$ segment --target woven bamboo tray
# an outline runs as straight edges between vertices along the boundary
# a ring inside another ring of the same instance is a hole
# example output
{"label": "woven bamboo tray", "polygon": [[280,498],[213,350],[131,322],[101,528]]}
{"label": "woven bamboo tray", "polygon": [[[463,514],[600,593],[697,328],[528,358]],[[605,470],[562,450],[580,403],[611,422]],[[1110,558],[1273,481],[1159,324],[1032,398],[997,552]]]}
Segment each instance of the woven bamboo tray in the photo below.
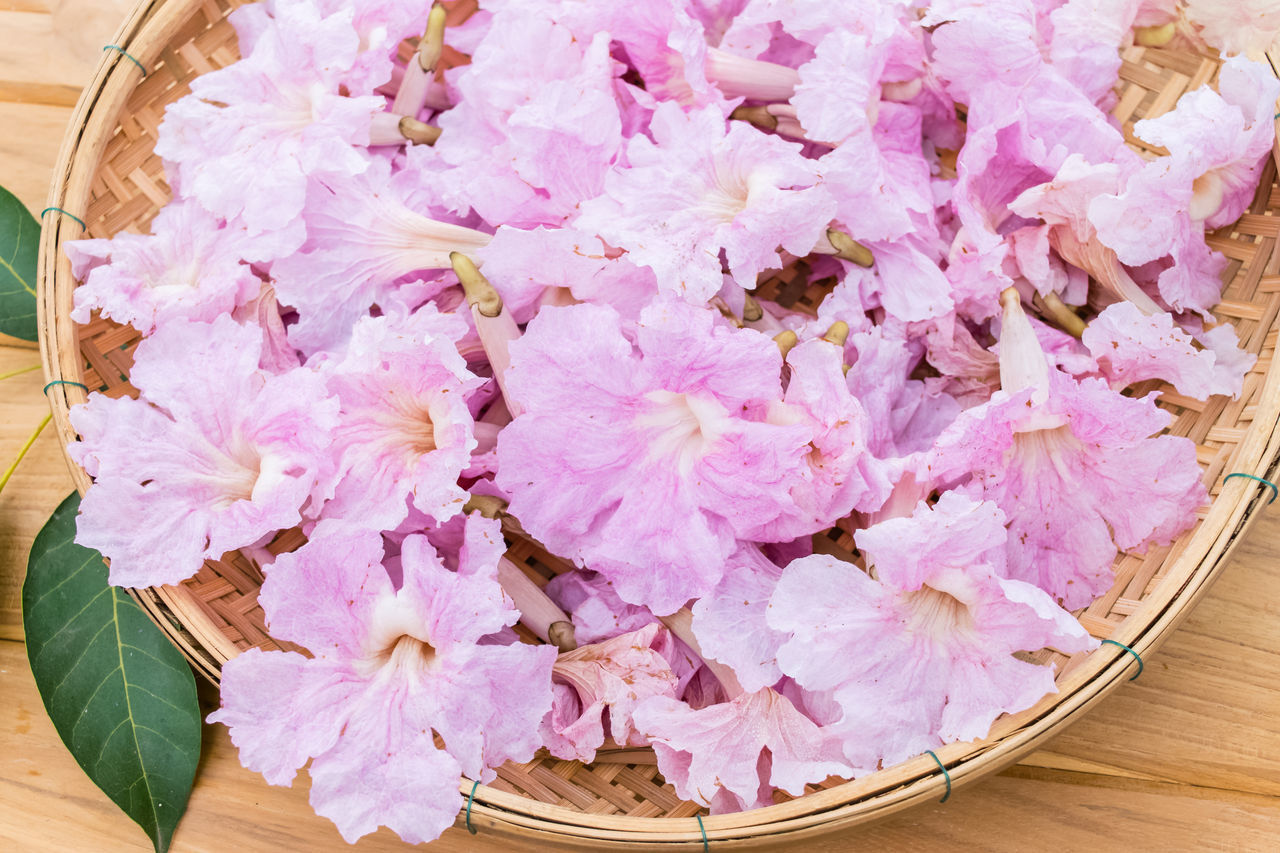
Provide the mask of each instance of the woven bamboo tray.
{"label": "woven bamboo tray", "polygon": [[[780,793],[770,808],[696,820],[700,807],[680,800],[660,776],[650,749],[603,750],[592,766],[545,756],[500,768],[496,782],[475,790],[470,825],[521,844],[583,850],[703,849],[704,836],[718,849],[803,849],[815,840],[920,803],[936,801],[950,790],[1012,763],[1051,737],[1133,674],[1136,661],[1120,647],[1106,644],[1092,654],[1070,657],[1045,651],[1036,657],[1057,663],[1059,692],[1019,715],[1002,717],[984,741],[951,744],[937,751],[949,778],[927,754],[851,782],[830,779],[795,799]],[[98,319],[79,327],[69,319],[75,282],[61,244],[84,236],[107,237],[126,230],[143,232],[170,194],[153,147],[165,107],[183,95],[193,77],[237,60],[236,34],[224,18],[245,0],[151,0],[138,6],[114,42],[133,58],[109,50],[79,102],[60,153],[50,197],[39,262],[40,341],[47,382],[75,382],[113,396],[135,393],[127,379],[139,336],[133,329]],[[1222,479],[1234,471],[1275,480],[1280,449],[1280,376],[1272,369],[1280,310],[1280,186],[1271,161],[1250,209],[1235,226],[1212,233],[1208,242],[1230,259],[1219,317],[1235,324],[1244,347],[1260,356],[1238,401],[1216,397],[1203,404],[1165,388],[1161,404],[1175,416],[1169,432],[1193,439],[1213,499],[1194,528],[1171,546],[1117,558],[1115,587],[1079,615],[1094,636],[1116,640],[1148,658],[1202,596],[1268,497],[1266,487],[1245,478]],[[235,553],[211,562],[182,586],[134,590],[133,594],[203,675],[216,682],[221,664],[247,647],[280,648],[267,634],[256,596],[263,576],[254,561]],[[1134,121],[1171,110],[1181,94],[1215,78],[1218,62],[1210,55],[1136,47],[1125,51],[1115,113],[1135,148],[1145,147],[1129,132]],[[776,299],[800,308],[815,306],[825,292],[800,269],[772,283]],[[541,584],[568,565],[517,539],[509,556]],[[88,397],[75,385],[55,384],[47,391],[62,442],[74,440],[67,410]],[[816,543],[823,551],[851,550],[851,533],[837,526]],[[301,545],[301,535],[287,531],[270,546],[278,552]],[[84,494],[91,479],[69,462],[78,489]],[[1139,392],[1161,387],[1149,382]]]}

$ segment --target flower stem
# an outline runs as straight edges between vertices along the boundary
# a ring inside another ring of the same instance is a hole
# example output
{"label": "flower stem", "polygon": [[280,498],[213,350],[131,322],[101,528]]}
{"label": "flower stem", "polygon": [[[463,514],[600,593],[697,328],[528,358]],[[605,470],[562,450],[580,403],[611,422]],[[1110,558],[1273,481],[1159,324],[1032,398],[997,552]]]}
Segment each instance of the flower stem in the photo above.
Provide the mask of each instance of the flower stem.
{"label": "flower stem", "polygon": [[52,419],[52,413],[45,416],[36,429],[21,448],[16,458],[6,471],[0,477],[0,492],[2,492],[17,468],[44,429]]}
{"label": "flower stem", "polygon": [[1046,296],[1041,297],[1046,313],[1055,322],[1065,331],[1077,339],[1081,338],[1086,326],[1083,320],[1053,292],[1049,292]]}
{"label": "flower stem", "polygon": [[520,621],[538,637],[556,646],[562,652],[571,651],[577,647],[572,623],[567,614],[556,605],[547,594],[514,563],[505,557],[499,559],[497,575],[499,583],[521,613]]}
{"label": "flower stem", "polygon": [[848,234],[836,228],[829,228],[826,233],[826,239],[834,250],[835,256],[851,262],[862,267],[868,268],[874,265],[874,256],[870,249],[855,240]]}
{"label": "flower stem", "polygon": [[434,3],[430,11],[428,21],[423,37],[420,42],[417,53],[417,61],[422,70],[433,74],[443,54],[446,20],[446,10],[438,3]]}
{"label": "flower stem", "polygon": [[521,414],[522,408],[513,401],[506,389],[506,373],[510,365],[509,344],[520,337],[520,330],[494,287],[479,271],[473,260],[459,252],[452,252],[449,257],[452,266],[466,295],[466,299],[471,308],[477,331],[508,410],[514,418]]}
{"label": "flower stem", "polygon": [[0,380],[6,379],[40,369],[41,365],[39,363],[34,365],[22,368],[4,374],[0,374]]}

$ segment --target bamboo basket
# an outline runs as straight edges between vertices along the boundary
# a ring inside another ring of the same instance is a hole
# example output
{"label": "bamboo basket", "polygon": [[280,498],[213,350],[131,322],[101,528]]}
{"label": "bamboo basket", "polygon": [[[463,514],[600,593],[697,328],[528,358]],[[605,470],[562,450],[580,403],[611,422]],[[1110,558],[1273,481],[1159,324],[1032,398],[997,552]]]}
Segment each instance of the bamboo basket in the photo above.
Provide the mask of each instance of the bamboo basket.
{"label": "bamboo basket", "polygon": [[[803,849],[818,840],[917,804],[936,801],[951,789],[998,770],[1032,751],[1134,674],[1135,660],[1119,646],[1106,645],[1086,656],[1040,652],[1035,658],[1058,665],[1057,692],[1025,712],[999,719],[986,739],[938,749],[949,778],[927,754],[849,782],[833,779],[810,787],[802,798],[779,794],[773,807],[697,820],[701,807],[680,800],[662,779],[650,749],[605,749],[592,766],[541,755],[528,763],[504,765],[492,784],[475,789],[469,822],[481,832],[522,844],[573,850],[704,849],[704,838],[718,849]],[[125,23],[115,42],[148,72],[120,53],[108,51],[80,100],[60,153],[48,204],[84,221],[53,211],[42,234],[39,265],[40,343],[47,382],[72,381],[113,396],[135,393],[127,381],[138,332],[98,318],[81,327],[69,320],[75,282],[62,241],[144,231],[170,194],[153,147],[165,107],[183,95],[194,77],[238,59],[236,36],[225,15],[248,0],[145,0]],[[1170,432],[1193,440],[1213,502],[1201,510],[1196,526],[1171,546],[1117,557],[1115,587],[1078,615],[1093,636],[1123,643],[1147,659],[1199,600],[1265,502],[1267,487],[1246,478],[1222,479],[1233,471],[1275,480],[1280,449],[1280,376],[1272,368],[1280,301],[1280,189],[1275,162],[1268,162],[1253,203],[1237,224],[1209,235],[1210,245],[1230,258],[1223,300],[1214,313],[1236,326],[1243,346],[1259,356],[1238,401],[1216,396],[1203,404],[1164,387],[1161,405],[1174,415]],[[131,592],[202,674],[216,683],[221,664],[246,648],[281,648],[266,632],[256,597],[263,576],[253,560],[232,552],[180,585]],[[1147,147],[1130,133],[1134,120],[1166,113],[1183,93],[1215,79],[1218,63],[1212,55],[1136,47],[1124,51],[1115,115],[1135,149]],[[541,585],[568,565],[518,538],[508,556]],[[772,283],[776,299],[799,308],[814,307],[824,290],[795,269]],[[74,385],[56,384],[47,389],[57,430],[64,444],[75,439],[67,411],[88,396]],[[849,552],[851,533],[838,526],[814,539],[819,550]],[[270,549],[284,552],[302,544],[299,533],[278,536]],[[82,495],[91,483],[84,471],[68,463]],[[1162,387],[1146,382],[1140,393]]]}

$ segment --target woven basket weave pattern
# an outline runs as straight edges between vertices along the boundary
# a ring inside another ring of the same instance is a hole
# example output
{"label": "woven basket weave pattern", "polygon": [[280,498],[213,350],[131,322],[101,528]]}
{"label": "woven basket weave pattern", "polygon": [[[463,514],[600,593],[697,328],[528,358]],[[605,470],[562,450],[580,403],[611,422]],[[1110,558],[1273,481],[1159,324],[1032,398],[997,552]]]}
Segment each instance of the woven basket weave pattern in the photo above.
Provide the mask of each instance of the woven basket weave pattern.
{"label": "woven basket weave pattern", "polygon": [[[1268,474],[1280,449],[1271,435],[1278,405],[1267,377],[1276,343],[1276,321],[1280,306],[1280,261],[1275,250],[1280,230],[1280,195],[1274,162],[1267,163],[1255,201],[1237,224],[1210,235],[1209,244],[1230,259],[1223,300],[1215,313],[1236,326],[1243,347],[1260,356],[1237,401],[1217,396],[1206,402],[1185,398],[1156,382],[1137,387],[1136,394],[1162,388],[1162,404],[1174,417],[1170,432],[1193,440],[1212,494],[1223,491],[1222,476],[1232,470]],[[161,162],[152,151],[166,106],[186,94],[194,76],[231,64],[238,58],[235,33],[225,16],[245,0],[169,0],[150,4],[183,12],[140,59],[149,71],[128,94],[83,195],[87,237],[109,237],[124,230],[142,232],[170,197]],[[497,780],[476,793],[477,814],[511,818],[528,837],[619,839],[642,837],[648,841],[692,841],[699,833],[684,822],[593,820],[589,817],[687,818],[701,812],[697,805],[682,802],[660,776],[650,749],[605,749],[593,766],[547,757],[499,768]],[[1114,588],[1079,615],[1092,635],[1153,649],[1203,590],[1258,503],[1258,489],[1238,479],[1226,489],[1235,497],[1202,510],[1196,529],[1171,546],[1118,557]],[[282,648],[267,633],[256,597],[263,575],[253,560],[237,552],[207,564],[182,586],[140,591],[136,595],[204,674],[215,680],[221,662],[247,648]],[[136,393],[127,381],[138,332],[101,319],[75,328],[64,314],[74,283],[58,242],[80,236],[75,230],[47,229],[41,268],[45,304],[41,322],[50,379],[74,380],[113,396]],[[931,758],[923,757],[851,783],[830,779],[787,807],[707,819],[710,837],[728,839],[868,819],[938,794],[943,780]],[[1000,720],[987,740],[938,750],[958,781],[997,769],[1017,757],[1116,683],[1128,662],[1121,650],[1106,646],[1091,657],[1039,652],[1031,658],[1057,664],[1060,694],[1021,714]],[[1135,47],[1125,51],[1114,112],[1132,146],[1151,155],[1167,153],[1133,137],[1132,122],[1169,111],[1182,94],[1214,79],[1218,65],[1214,58],[1186,52]],[[783,303],[812,313],[830,284],[810,281],[802,262],[770,282],[768,294]],[[540,585],[571,566],[518,538],[508,555]],[[85,394],[68,387],[52,397],[64,441],[74,439],[65,416],[67,406],[83,400]],[[837,526],[817,543],[820,550],[852,552],[851,531]],[[278,553],[298,547],[304,540],[293,530],[280,535],[268,550]],[[73,178],[49,202],[59,204],[77,193]],[[71,174],[76,152],[64,149],[64,175]],[[69,348],[78,351],[80,371],[69,372]],[[1255,417],[1268,421],[1250,434]],[[81,120],[93,106],[81,103]]]}

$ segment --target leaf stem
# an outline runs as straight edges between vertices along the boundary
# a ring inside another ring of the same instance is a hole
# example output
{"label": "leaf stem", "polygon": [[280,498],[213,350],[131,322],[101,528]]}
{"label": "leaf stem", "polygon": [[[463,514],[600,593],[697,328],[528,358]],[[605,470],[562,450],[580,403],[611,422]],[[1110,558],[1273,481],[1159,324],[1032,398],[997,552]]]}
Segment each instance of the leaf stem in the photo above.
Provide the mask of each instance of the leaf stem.
{"label": "leaf stem", "polygon": [[11,477],[34,443],[39,436],[52,419],[52,413],[46,415],[36,429],[21,448],[16,458],[6,471],[0,477],[0,493],[4,489]]}
{"label": "leaf stem", "polygon": [[4,380],[16,376],[34,371],[40,369],[40,363],[6,373],[0,375],[0,380]]}

